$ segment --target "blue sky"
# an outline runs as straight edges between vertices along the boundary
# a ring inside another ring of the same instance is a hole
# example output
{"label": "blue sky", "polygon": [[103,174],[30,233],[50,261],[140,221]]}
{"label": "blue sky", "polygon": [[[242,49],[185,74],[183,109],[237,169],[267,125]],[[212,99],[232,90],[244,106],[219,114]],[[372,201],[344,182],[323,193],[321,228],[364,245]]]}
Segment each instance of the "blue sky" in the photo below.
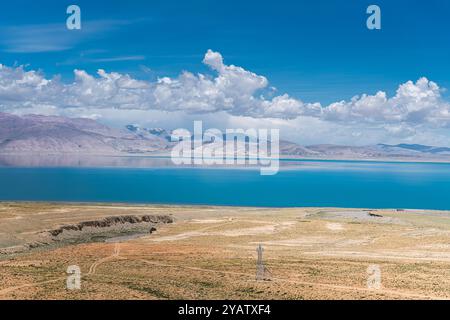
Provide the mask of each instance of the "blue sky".
{"label": "blue sky", "polygon": [[[223,72],[213,66],[219,56],[210,56],[212,63],[202,63],[208,48],[223,57],[225,67],[231,65],[242,67],[251,81],[256,81],[245,94],[257,96],[262,92],[269,96],[258,102],[270,109],[255,115],[252,106],[243,111],[240,106],[229,107],[233,117],[241,116],[262,119],[273,117],[277,118],[310,117],[317,102],[323,108],[342,100],[348,102],[343,113],[337,105],[333,114],[312,117],[307,125],[323,131],[324,121],[342,129],[342,142],[352,142],[357,130],[362,143],[378,139],[384,141],[432,141],[438,136],[431,134],[419,137],[414,133],[425,125],[416,105],[438,105],[431,116],[427,111],[426,127],[447,115],[450,80],[450,24],[448,17],[450,2],[437,0],[419,1],[367,1],[363,0],[275,1],[215,1],[198,0],[190,1],[156,0],[60,1],[49,0],[31,1],[16,0],[3,3],[0,15],[0,63],[9,67],[24,65],[26,70],[40,70],[48,80],[55,75],[62,75],[61,84],[74,82],[74,69],[81,69],[94,76],[98,69],[128,75],[137,81],[142,80],[153,86],[162,76],[175,80],[185,70],[220,78]],[[82,30],[69,31],[65,28],[66,8],[71,4],[80,5],[82,14]],[[368,30],[366,26],[366,9],[371,3],[380,6],[382,15],[382,30]],[[370,107],[374,103],[380,106],[376,112],[360,111],[357,104],[349,102],[354,95],[374,95],[361,103]],[[84,108],[104,108],[95,102],[78,99],[72,106],[73,98],[63,106],[64,110],[75,105]],[[407,115],[398,116],[378,110],[387,106],[409,110]],[[439,132],[442,143],[447,137],[447,119],[432,130]],[[242,95],[242,92],[231,94],[228,87],[226,93],[215,99],[213,103]],[[370,130],[385,130],[387,125],[391,126],[385,134],[373,135],[372,131],[359,132],[370,122]],[[383,91],[393,101],[375,102],[377,91]],[[276,106],[270,98],[285,94],[290,96]],[[395,98],[396,92],[401,84],[406,84],[405,93]],[[416,92],[432,97],[427,100],[417,102]],[[389,129],[402,134],[396,138],[389,137]],[[50,104],[47,98],[34,104],[41,106]],[[171,83],[171,96],[180,95]],[[328,126],[321,138],[336,128]],[[267,85],[259,78],[248,72],[267,78]],[[109,114],[102,109],[101,116],[107,120]],[[180,111],[180,106],[174,106],[168,111]],[[161,120],[161,125],[179,125]],[[272,86],[277,89],[276,94],[268,92]],[[426,77],[427,81],[416,82],[420,77]],[[2,109],[7,110],[9,105],[4,101]],[[304,142],[316,142],[311,136]],[[89,78],[80,76],[86,85]],[[301,112],[291,111],[295,108],[303,108]],[[291,128],[300,124],[287,123]],[[288,133],[300,137],[301,133]],[[211,112],[218,112],[215,105]]]}
{"label": "blue sky", "polygon": [[[148,77],[139,66],[144,65],[154,70],[153,76],[174,75],[183,70],[206,72],[200,62],[205,51],[211,49],[221,52],[226,61],[268,77],[272,85],[306,101],[328,103],[364,92],[373,93],[381,89],[392,93],[399,83],[425,76],[445,87],[450,87],[450,37],[448,17],[450,1],[366,1],[362,0],[296,1],[142,1],[137,0],[121,1],[57,1],[50,0],[30,1],[16,0],[2,3],[1,28],[33,25],[64,24],[66,17],[65,10],[69,4],[78,4],[82,10],[82,20],[85,25],[82,30],[61,32],[59,36],[68,39],[69,45],[66,50],[50,52],[2,52],[1,59],[4,64],[27,64],[36,69],[42,69],[48,74],[60,73],[69,78],[74,68],[81,68],[93,72],[100,67],[110,71],[128,72],[139,77]],[[377,3],[382,8],[382,31],[370,31],[365,26],[367,5]],[[8,36],[2,32],[0,39],[1,48],[8,49]],[[101,29],[88,23],[100,21],[106,23]],[[43,39],[60,43],[64,39]],[[114,61],[122,57],[129,61]]]}

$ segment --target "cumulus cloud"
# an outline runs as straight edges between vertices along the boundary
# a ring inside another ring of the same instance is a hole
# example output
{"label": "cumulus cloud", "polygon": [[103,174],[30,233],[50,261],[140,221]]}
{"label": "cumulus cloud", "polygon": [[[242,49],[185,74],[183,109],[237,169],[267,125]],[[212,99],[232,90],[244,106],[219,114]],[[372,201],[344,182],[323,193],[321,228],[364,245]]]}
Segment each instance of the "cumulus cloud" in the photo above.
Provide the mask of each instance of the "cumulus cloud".
{"label": "cumulus cloud", "polygon": [[163,77],[154,82],[149,82],[133,79],[129,75],[99,70],[95,76],[81,70],[74,70],[75,79],[73,83],[67,84],[62,83],[58,78],[46,79],[44,75],[36,71],[26,71],[23,67],[11,68],[4,66],[0,67],[0,104],[3,110],[40,105],[61,108],[79,107],[84,108],[106,108],[173,111],[185,111],[193,114],[225,111],[229,114],[256,117],[294,118],[320,108],[320,104],[306,104],[285,94],[268,99],[264,97],[264,90],[268,90],[268,79],[237,66],[224,64],[223,58],[220,53],[208,50],[202,62],[217,74],[213,76],[184,72],[175,78]]}
{"label": "cumulus cloud", "polygon": [[441,97],[442,90],[436,83],[425,78],[420,78],[415,82],[409,81],[399,86],[394,96],[390,97],[385,92],[380,91],[373,95],[364,94],[353,98],[348,101],[339,101],[323,107],[320,103],[306,103],[287,94],[274,95],[267,78],[235,65],[227,65],[219,52],[208,50],[202,62],[211,69],[212,74],[196,74],[186,71],[175,77],[164,77],[152,82],[135,79],[126,74],[99,70],[95,76],[81,70],[74,70],[74,80],[70,83],[65,83],[57,77],[47,79],[44,74],[34,70],[28,71],[23,67],[9,67],[0,65],[0,109],[6,111],[16,111],[22,108],[50,111],[74,109],[81,110],[86,114],[98,114],[100,110],[129,110],[177,112],[194,115],[203,114],[224,114],[259,119],[278,119],[287,120],[305,117],[331,123],[342,125],[366,124],[380,127],[394,135],[402,136],[414,134],[416,126],[445,127],[450,124],[450,104]]}
{"label": "cumulus cloud", "polygon": [[265,117],[294,118],[305,112],[312,106],[290,97],[286,94],[269,99],[263,97],[263,91],[268,89],[268,79],[237,66],[224,64],[223,58],[220,53],[208,50],[202,62],[218,73],[216,77],[211,77],[201,74],[195,75],[189,72],[185,72],[175,79],[167,78],[160,78],[152,90],[151,98],[155,98],[152,105],[156,108],[161,108],[173,111],[178,110],[186,110],[192,113],[199,113],[225,111],[233,115],[251,116],[257,118]]}
{"label": "cumulus cloud", "polygon": [[342,101],[334,103],[323,109],[322,117],[327,120],[349,122],[353,121],[373,123],[400,123],[412,125],[417,124],[430,124],[438,126],[447,126],[450,122],[450,104],[442,98],[439,86],[434,82],[422,77],[415,82],[409,81],[400,85],[396,92],[395,96],[388,98],[386,92],[380,91],[373,95],[354,96],[350,101]]}

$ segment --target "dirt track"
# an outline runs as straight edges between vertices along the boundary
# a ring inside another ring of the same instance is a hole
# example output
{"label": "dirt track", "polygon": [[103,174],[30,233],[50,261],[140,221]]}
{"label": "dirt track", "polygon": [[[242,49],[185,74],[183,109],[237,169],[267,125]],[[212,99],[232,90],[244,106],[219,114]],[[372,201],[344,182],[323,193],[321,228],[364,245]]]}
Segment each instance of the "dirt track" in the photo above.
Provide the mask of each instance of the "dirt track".
{"label": "dirt track", "polygon": [[[214,298],[237,299],[450,299],[450,251],[448,244],[450,229],[450,215],[446,212],[412,212],[378,211],[374,216],[363,210],[325,209],[274,209],[187,207],[166,207],[130,208],[116,207],[118,215],[120,210],[170,214],[175,217],[176,224],[165,226],[152,235],[117,243],[95,243],[74,245],[7,258],[0,262],[0,299],[16,298],[35,299],[181,299]],[[271,281],[255,281],[256,246],[260,243],[264,246],[264,260],[271,272]],[[67,265],[78,264],[82,271],[82,290],[69,292],[65,287]],[[381,268],[382,284],[381,290],[367,289],[367,266],[377,264]],[[97,206],[93,208],[86,207],[84,212],[96,211],[101,216],[105,207]],[[63,208],[59,206],[58,216],[65,209],[71,211],[83,210],[83,206]],[[36,209],[40,216],[47,215],[49,222],[54,208],[49,206],[46,214]],[[17,221],[9,213],[8,222]],[[7,226],[0,218],[0,228]],[[27,206],[27,214],[35,215]],[[27,230],[23,238],[33,233]]]}

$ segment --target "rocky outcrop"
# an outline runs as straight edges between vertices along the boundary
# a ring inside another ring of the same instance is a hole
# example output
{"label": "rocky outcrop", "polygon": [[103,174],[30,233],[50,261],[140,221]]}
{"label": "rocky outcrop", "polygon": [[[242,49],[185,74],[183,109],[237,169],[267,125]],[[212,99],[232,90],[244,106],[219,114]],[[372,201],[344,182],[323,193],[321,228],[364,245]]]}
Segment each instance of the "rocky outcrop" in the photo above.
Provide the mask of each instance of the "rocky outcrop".
{"label": "rocky outcrop", "polygon": [[124,238],[148,235],[156,231],[156,226],[162,224],[168,224],[173,223],[173,218],[169,215],[152,215],[134,216],[114,216],[108,217],[98,220],[85,221],[74,224],[64,225],[54,229],[42,231],[36,234],[35,241],[27,243],[23,245],[5,248],[0,248],[0,255],[7,255],[25,252],[32,249],[55,245],[60,245],[93,242],[107,241],[116,238]]}
{"label": "rocky outcrop", "polygon": [[151,225],[161,223],[171,223],[174,221],[170,216],[162,215],[155,216],[151,215],[146,215],[144,216],[122,216],[108,217],[101,220],[87,221],[76,224],[63,226],[59,228],[52,230],[47,231],[52,237],[56,237],[60,236],[65,232],[82,232],[88,229],[96,229],[100,231],[106,230],[104,229],[129,227],[129,229],[133,227],[141,227],[144,225]]}
{"label": "rocky outcrop", "polygon": [[40,234],[41,239],[40,243],[53,243],[57,242],[72,243],[77,243],[99,241],[104,241],[111,238],[134,235],[143,235],[150,234],[156,230],[155,226],[159,224],[173,223],[172,217],[167,215],[144,215],[142,216],[115,216],[109,217],[99,220],[85,221],[75,224],[65,225],[55,229],[45,231]]}

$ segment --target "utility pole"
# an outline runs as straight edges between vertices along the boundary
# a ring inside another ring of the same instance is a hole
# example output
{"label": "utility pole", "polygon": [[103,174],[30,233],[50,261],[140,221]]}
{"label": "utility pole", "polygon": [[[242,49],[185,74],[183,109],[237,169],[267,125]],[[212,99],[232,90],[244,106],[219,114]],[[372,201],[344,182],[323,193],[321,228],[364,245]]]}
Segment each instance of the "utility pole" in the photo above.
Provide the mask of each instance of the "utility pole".
{"label": "utility pole", "polygon": [[256,279],[257,281],[268,280],[268,271],[263,262],[263,252],[264,250],[261,244],[257,247],[257,251],[256,249],[258,255],[257,262]]}

